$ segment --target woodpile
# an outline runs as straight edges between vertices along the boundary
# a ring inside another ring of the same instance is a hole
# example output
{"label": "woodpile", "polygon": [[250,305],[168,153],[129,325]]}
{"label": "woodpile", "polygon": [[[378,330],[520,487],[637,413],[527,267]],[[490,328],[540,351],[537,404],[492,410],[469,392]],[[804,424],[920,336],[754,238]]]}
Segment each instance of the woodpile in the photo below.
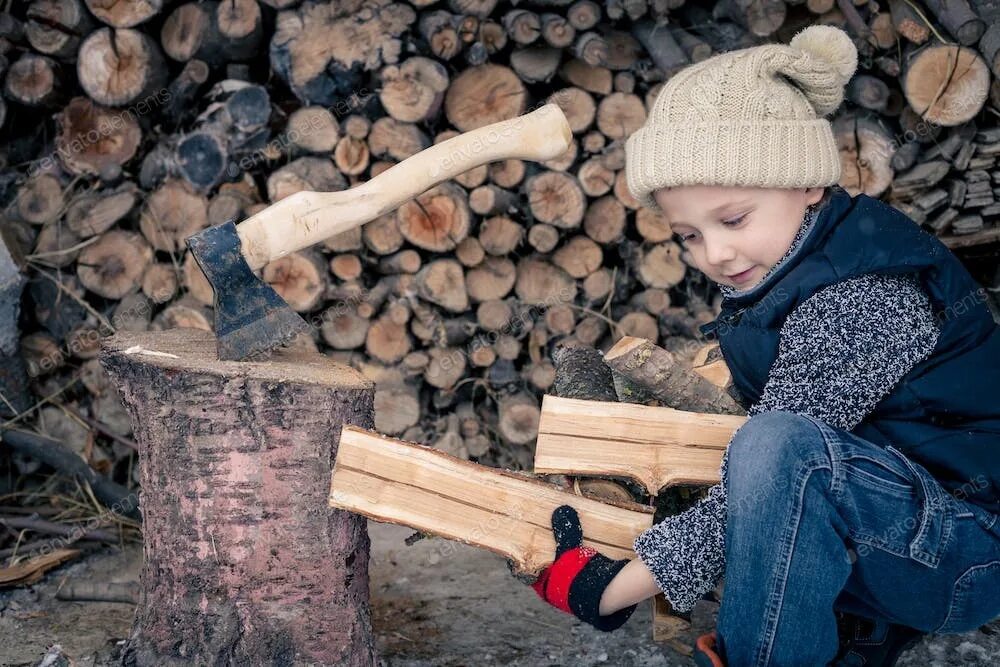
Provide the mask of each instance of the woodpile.
{"label": "woodpile", "polygon": [[[350,364],[376,383],[376,431],[495,467],[531,469],[542,394],[554,393],[556,349],[586,347],[607,351],[627,335],[645,339],[689,363],[700,349],[698,326],[715,318],[721,295],[691,264],[662,218],[637,206],[625,183],[623,141],[642,124],[664,81],[680,69],[722,51],[789,38],[815,22],[842,26],[855,38],[861,65],[835,121],[847,189],[884,198],[975,261],[976,274],[989,288],[1000,285],[993,258],[1000,235],[1000,129],[1000,9],[987,0],[856,2],[732,2],[548,0],[344,0],[189,1],[38,0],[7,4],[0,16],[0,229],[10,256],[27,279],[16,337],[25,372],[4,384],[0,412],[74,449],[101,473],[122,483],[138,480],[128,418],[96,358],[100,339],[117,330],[212,329],[212,290],[184,245],[184,237],[210,225],[241,220],[300,190],[337,191],[356,186],[420,150],[461,133],[555,102],[565,111],[575,137],[566,154],[542,164],[512,160],[471,169],[365,225],[269,264],[261,274],[313,327],[295,343]],[[35,473],[39,464],[16,458],[17,473]],[[7,280],[2,300],[21,288]],[[638,392],[618,377],[617,389]]]}

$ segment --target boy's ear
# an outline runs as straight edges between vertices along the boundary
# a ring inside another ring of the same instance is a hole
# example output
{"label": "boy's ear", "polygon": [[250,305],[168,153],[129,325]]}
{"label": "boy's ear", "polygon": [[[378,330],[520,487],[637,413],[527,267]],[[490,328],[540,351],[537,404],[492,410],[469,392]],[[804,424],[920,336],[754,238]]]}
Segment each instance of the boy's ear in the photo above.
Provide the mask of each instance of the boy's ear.
{"label": "boy's ear", "polygon": [[807,206],[808,205],[816,204],[821,200],[826,189],[825,187],[811,187],[805,189]]}

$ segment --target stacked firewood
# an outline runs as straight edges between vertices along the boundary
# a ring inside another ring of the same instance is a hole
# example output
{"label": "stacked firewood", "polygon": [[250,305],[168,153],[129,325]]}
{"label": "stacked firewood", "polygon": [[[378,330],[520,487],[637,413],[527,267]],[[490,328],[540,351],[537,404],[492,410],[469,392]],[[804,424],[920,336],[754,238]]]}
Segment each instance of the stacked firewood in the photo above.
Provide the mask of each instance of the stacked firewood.
{"label": "stacked firewood", "polygon": [[[575,138],[565,156],[540,164],[511,160],[474,169],[440,185],[382,218],[265,266],[262,275],[313,327],[294,344],[335,356],[376,380],[377,430],[492,465],[530,469],[541,398],[555,382],[554,350],[581,345],[606,350],[625,335],[643,338],[690,359],[697,351],[698,325],[714,318],[721,297],[680,248],[664,219],[639,207],[625,185],[623,141],[641,126],[663,82],[684,66],[727,50],[788,39],[808,24],[823,23],[845,27],[857,43],[862,63],[835,122],[847,189],[885,198],[956,248],[999,239],[1000,135],[1000,7],[989,0],[933,1],[721,0],[712,8],[681,0],[399,0],[198,0],[34,0],[0,13],[2,241],[27,280],[19,322],[1,322],[20,347],[3,351],[25,368],[0,374],[0,411],[69,445],[105,474],[127,480],[133,455],[128,416],[96,360],[100,338],[117,329],[211,328],[213,293],[183,240],[206,226],[244,219],[299,190],[341,191],[446,138],[555,102],[566,112]],[[19,285],[0,283],[0,307]],[[17,459],[19,472],[32,472],[31,461]]]}

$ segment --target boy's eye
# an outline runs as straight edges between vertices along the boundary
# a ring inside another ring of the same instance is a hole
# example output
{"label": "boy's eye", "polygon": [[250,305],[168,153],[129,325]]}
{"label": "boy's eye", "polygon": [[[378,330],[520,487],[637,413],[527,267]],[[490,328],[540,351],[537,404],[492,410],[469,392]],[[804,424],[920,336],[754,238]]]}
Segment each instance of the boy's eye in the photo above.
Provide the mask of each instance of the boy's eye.
{"label": "boy's eye", "polygon": [[[729,226],[736,226],[740,224],[744,221],[748,214],[744,214],[739,217],[734,219],[722,221],[722,224]],[[695,234],[686,234],[674,233],[675,240],[681,243],[683,243],[694,239]]]}

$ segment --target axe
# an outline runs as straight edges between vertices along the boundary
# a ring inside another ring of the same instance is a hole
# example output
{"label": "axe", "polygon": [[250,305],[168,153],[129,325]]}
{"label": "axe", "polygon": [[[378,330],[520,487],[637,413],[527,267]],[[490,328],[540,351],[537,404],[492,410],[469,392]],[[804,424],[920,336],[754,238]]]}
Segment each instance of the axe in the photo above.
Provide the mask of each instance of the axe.
{"label": "axe", "polygon": [[345,191],[329,192],[300,191],[272,205],[237,225],[230,221],[206,229],[184,239],[214,290],[215,328],[219,360],[243,360],[283,345],[309,326],[255,271],[272,261],[380,217],[436,185],[483,164],[513,158],[540,161],[552,159],[567,151],[573,135],[563,111],[551,102],[530,113],[465,132],[415,154],[369,180]]}

